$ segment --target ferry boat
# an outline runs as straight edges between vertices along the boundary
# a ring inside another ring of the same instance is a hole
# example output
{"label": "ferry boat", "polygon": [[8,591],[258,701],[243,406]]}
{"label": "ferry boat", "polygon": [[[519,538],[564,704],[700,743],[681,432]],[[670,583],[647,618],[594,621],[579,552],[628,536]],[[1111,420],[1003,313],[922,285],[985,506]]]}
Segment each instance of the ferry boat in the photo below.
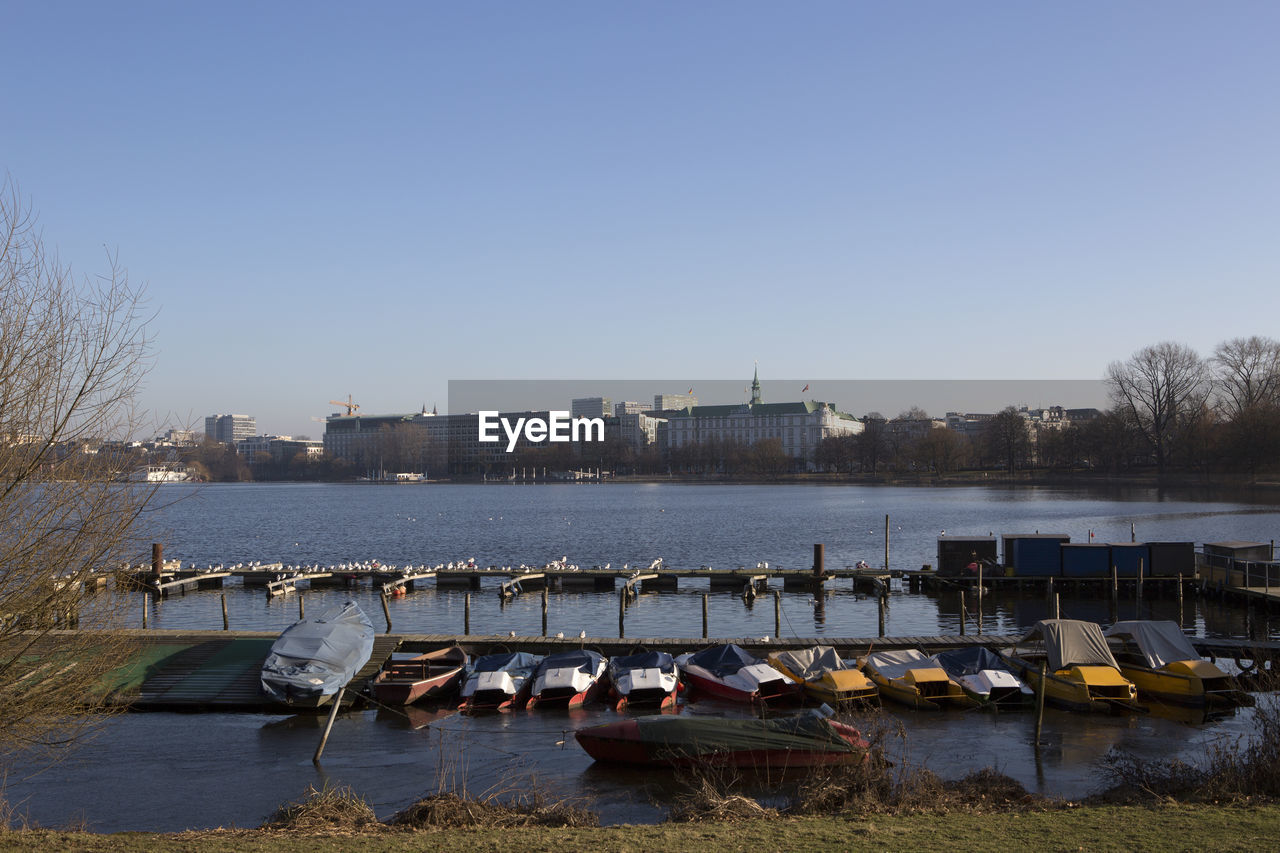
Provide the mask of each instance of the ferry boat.
{"label": "ferry boat", "polygon": [[132,482],[161,483],[184,482],[190,479],[190,474],[184,466],[174,467],[162,465],[148,465],[131,473],[128,479]]}

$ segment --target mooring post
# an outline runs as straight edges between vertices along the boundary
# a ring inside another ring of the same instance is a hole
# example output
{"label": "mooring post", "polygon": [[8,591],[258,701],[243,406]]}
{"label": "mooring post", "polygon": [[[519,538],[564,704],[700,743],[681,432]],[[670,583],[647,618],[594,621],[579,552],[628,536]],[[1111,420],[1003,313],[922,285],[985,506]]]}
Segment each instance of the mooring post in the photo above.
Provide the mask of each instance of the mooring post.
{"label": "mooring post", "polygon": [[144,592],[143,608],[142,615],[142,626],[144,629],[148,628],[148,615],[150,600],[150,593]]}
{"label": "mooring post", "polygon": [[625,613],[626,589],[624,588],[620,593],[618,599],[618,637],[621,638],[625,637]]}
{"label": "mooring post", "polygon": [[884,568],[888,571],[890,563],[889,557],[890,549],[890,517],[887,513],[885,517],[884,550]]}
{"label": "mooring post", "polygon": [[1053,619],[1061,619],[1060,602],[1059,594],[1055,592],[1053,596]]}
{"label": "mooring post", "polygon": [[1177,623],[1180,629],[1183,627],[1183,609],[1184,605],[1182,576],[1179,574],[1176,580],[1177,588],[1176,592],[1177,598],[1177,602],[1178,618]]}
{"label": "mooring post", "polygon": [[299,619],[300,621],[305,619],[305,607],[303,593],[298,593]]}
{"label": "mooring post", "polygon": [[389,609],[388,598],[386,593],[382,592],[380,596],[386,622],[386,633],[390,633],[392,626],[392,621]]}
{"label": "mooring post", "polygon": [[708,594],[702,594],[702,638],[705,639],[708,637]]}
{"label": "mooring post", "polygon": [[163,568],[163,545],[160,543],[152,543],[152,570],[157,587],[162,582]]}
{"label": "mooring post", "polygon": [[960,596],[960,613],[959,634],[964,637],[966,633],[966,623],[967,619],[966,608],[966,594],[964,590],[961,590],[959,594]]}
{"label": "mooring post", "polygon": [[224,630],[225,631],[229,630],[229,621],[226,597],[224,592],[221,596],[221,607]]}
{"label": "mooring post", "polygon": [[1118,567],[1113,563],[1111,570],[1111,580],[1112,598],[1113,606],[1118,604]]}
{"label": "mooring post", "polygon": [[345,691],[345,686],[338,690],[332,701],[332,705],[323,734],[313,758],[313,763],[319,763],[322,754],[325,748],[329,736],[340,707],[340,702]]}
{"label": "mooring post", "polygon": [[1136,588],[1135,596],[1138,613],[1136,614],[1138,618],[1141,618],[1141,610],[1143,594],[1143,578],[1144,570],[1143,559],[1139,557],[1137,569]]}
{"label": "mooring post", "polygon": [[979,560],[978,567],[977,580],[978,584],[977,591],[977,611],[976,615],[977,633],[980,636],[983,632],[983,596],[984,592],[983,583],[983,564]]}
{"label": "mooring post", "polygon": [[823,576],[824,572],[824,544],[816,543],[813,546],[813,564],[812,571],[815,581],[819,582]]}
{"label": "mooring post", "polygon": [[470,631],[471,599],[471,593],[466,593],[464,600],[464,635],[469,636],[471,632]]}
{"label": "mooring post", "polygon": [[[775,617],[775,630],[774,635],[775,639],[781,637],[781,592],[777,590],[774,591]],[[820,596],[824,593],[819,589],[816,594]]]}
{"label": "mooring post", "polygon": [[[1052,611],[1055,594],[1055,584],[1053,576],[1047,579],[1046,594],[1046,604],[1050,609]],[[1057,618],[1056,612],[1053,613],[1053,618]]]}
{"label": "mooring post", "polygon": [[879,600],[879,637],[886,637],[887,598],[886,594],[882,591]]}
{"label": "mooring post", "polygon": [[1134,524],[1135,523],[1131,522],[1131,543],[1136,543],[1136,534]]}
{"label": "mooring post", "polygon": [[1040,688],[1037,697],[1037,708],[1035,728],[1035,748],[1038,753],[1040,748],[1041,736],[1045,702],[1045,697],[1047,693],[1047,662],[1042,662],[1040,666]]}
{"label": "mooring post", "polygon": [[[541,605],[541,618],[542,636],[548,636],[548,615],[549,597],[547,588],[545,584],[542,590]],[[620,632],[619,636],[622,636]]]}

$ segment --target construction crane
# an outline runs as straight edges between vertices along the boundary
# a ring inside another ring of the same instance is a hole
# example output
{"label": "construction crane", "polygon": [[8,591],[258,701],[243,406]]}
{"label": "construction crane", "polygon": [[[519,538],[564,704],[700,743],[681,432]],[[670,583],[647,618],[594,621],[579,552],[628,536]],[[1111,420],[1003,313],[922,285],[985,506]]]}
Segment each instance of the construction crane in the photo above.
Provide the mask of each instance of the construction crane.
{"label": "construction crane", "polygon": [[352,397],[349,393],[347,402],[330,400],[328,404],[346,407],[347,417],[352,415],[360,409],[360,405],[352,401]]}

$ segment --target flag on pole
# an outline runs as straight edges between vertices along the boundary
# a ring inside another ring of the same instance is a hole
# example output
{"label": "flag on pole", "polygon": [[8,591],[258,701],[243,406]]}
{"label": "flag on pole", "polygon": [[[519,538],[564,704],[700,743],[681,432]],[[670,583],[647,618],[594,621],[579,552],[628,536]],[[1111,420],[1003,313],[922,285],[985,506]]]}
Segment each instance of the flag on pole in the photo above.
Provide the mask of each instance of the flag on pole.
{"label": "flag on pole", "polygon": [[693,392],[693,389],[694,388],[690,387],[687,393],[690,394],[694,393]]}
{"label": "flag on pole", "polygon": [[807,383],[802,390],[802,393],[807,392],[811,386]]}

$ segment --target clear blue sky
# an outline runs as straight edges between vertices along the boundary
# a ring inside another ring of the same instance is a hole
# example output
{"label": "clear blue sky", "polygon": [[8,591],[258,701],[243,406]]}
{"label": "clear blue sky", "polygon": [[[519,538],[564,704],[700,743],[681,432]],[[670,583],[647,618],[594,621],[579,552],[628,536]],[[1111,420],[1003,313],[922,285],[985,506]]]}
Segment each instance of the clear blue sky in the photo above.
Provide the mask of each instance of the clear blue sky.
{"label": "clear blue sky", "polygon": [[329,400],[352,394],[370,414],[445,404],[447,379],[744,377],[829,378],[1100,378],[1107,364],[1157,340],[1181,340],[1207,355],[1221,339],[1277,332],[1280,213],[1280,4],[1272,2],[888,3],[853,2],[159,3],[4,0],[1,12],[0,163],[39,212],[45,238],[82,275],[103,270],[106,245],[150,291],[158,356],[143,402],[161,418],[197,422],[214,411],[256,414],[261,432],[320,435]]}

